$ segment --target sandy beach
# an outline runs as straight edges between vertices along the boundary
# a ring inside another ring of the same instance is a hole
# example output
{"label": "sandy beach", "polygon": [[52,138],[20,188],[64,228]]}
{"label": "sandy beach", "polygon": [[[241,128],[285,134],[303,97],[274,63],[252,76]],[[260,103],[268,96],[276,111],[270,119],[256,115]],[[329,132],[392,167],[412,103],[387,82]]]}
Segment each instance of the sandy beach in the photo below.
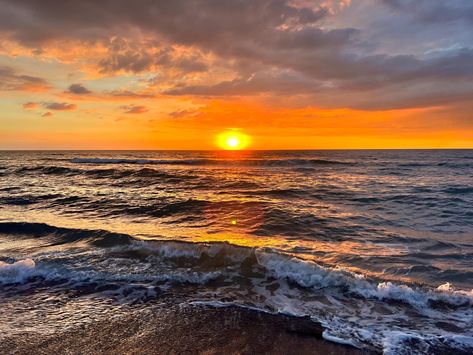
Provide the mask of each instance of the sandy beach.
{"label": "sandy beach", "polygon": [[212,308],[207,306],[183,304],[179,305],[163,304],[158,306],[147,308],[116,319],[102,321],[82,327],[73,328],[42,338],[29,334],[10,337],[0,344],[0,353],[7,354],[169,354],[322,354],[353,355],[363,353],[352,347],[328,342],[322,338],[323,327],[305,318],[299,318],[280,315],[273,315],[237,307]]}

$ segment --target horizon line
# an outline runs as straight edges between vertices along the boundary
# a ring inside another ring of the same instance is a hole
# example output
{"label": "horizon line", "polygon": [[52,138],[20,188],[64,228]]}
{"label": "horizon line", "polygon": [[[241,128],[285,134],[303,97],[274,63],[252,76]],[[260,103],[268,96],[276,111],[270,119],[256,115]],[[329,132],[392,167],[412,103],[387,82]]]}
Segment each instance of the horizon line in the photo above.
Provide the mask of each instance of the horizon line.
{"label": "horizon line", "polygon": [[185,152],[213,152],[217,151],[226,152],[242,152],[275,151],[377,151],[381,150],[386,151],[415,150],[473,150],[473,147],[469,148],[314,148],[302,149],[298,148],[290,149],[249,149],[235,150],[213,149],[0,149],[0,152],[37,152],[60,151],[77,151],[90,152],[95,151],[122,152],[126,151],[143,152],[156,152],[160,151]]}

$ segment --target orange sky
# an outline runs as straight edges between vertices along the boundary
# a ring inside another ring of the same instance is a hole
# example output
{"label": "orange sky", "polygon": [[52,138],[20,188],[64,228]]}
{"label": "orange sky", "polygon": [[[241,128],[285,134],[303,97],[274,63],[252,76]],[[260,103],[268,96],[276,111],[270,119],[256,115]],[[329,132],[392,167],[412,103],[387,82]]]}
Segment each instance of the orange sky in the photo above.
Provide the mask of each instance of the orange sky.
{"label": "orange sky", "polygon": [[473,51],[472,38],[464,35],[466,23],[459,12],[450,12],[451,20],[426,19],[425,12],[438,10],[434,4],[422,1],[413,3],[409,12],[397,2],[385,0],[377,4],[367,1],[303,1],[219,2],[200,0],[186,2],[138,2],[131,9],[124,0],[109,4],[85,1],[79,4],[69,3],[0,0],[0,149],[216,149],[216,135],[225,131],[236,131],[252,136],[250,149],[428,148],[473,148]]}

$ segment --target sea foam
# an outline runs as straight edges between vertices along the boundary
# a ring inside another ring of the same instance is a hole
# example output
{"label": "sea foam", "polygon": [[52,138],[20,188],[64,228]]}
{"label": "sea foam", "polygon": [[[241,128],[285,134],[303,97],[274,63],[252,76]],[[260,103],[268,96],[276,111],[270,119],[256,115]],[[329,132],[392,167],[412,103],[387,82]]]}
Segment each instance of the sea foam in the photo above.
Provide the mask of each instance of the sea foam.
{"label": "sea foam", "polygon": [[12,263],[8,263],[0,261],[0,283],[4,284],[7,283],[22,283],[26,281],[30,277],[38,275],[35,262],[31,259],[24,259]]}

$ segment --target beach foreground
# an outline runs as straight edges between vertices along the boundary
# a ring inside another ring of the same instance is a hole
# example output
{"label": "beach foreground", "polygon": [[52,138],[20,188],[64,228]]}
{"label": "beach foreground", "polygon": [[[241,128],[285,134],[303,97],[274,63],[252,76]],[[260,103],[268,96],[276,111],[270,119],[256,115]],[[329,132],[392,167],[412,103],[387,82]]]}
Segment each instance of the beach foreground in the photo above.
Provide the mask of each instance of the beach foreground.
{"label": "beach foreground", "polygon": [[270,314],[238,307],[227,307],[217,308],[200,305],[178,304],[162,304],[111,320],[104,320],[84,326],[79,326],[42,338],[28,334],[13,336],[0,342],[0,353],[34,354],[50,354],[54,353],[69,354],[199,354],[337,354],[343,355],[362,354],[358,349],[348,346],[336,344],[322,339],[323,327],[307,318],[301,318]]}
{"label": "beach foreground", "polygon": [[[2,152],[0,158],[0,353],[95,353],[183,353],[273,353],[346,351],[323,341],[350,344],[359,349],[394,354],[473,354],[473,292],[472,288],[473,236],[473,151],[283,151],[243,152],[239,155],[215,152],[89,152]],[[281,315],[306,316],[326,329],[310,328],[310,337],[299,335],[306,332],[306,321]],[[265,311],[259,315],[241,309]]]}

